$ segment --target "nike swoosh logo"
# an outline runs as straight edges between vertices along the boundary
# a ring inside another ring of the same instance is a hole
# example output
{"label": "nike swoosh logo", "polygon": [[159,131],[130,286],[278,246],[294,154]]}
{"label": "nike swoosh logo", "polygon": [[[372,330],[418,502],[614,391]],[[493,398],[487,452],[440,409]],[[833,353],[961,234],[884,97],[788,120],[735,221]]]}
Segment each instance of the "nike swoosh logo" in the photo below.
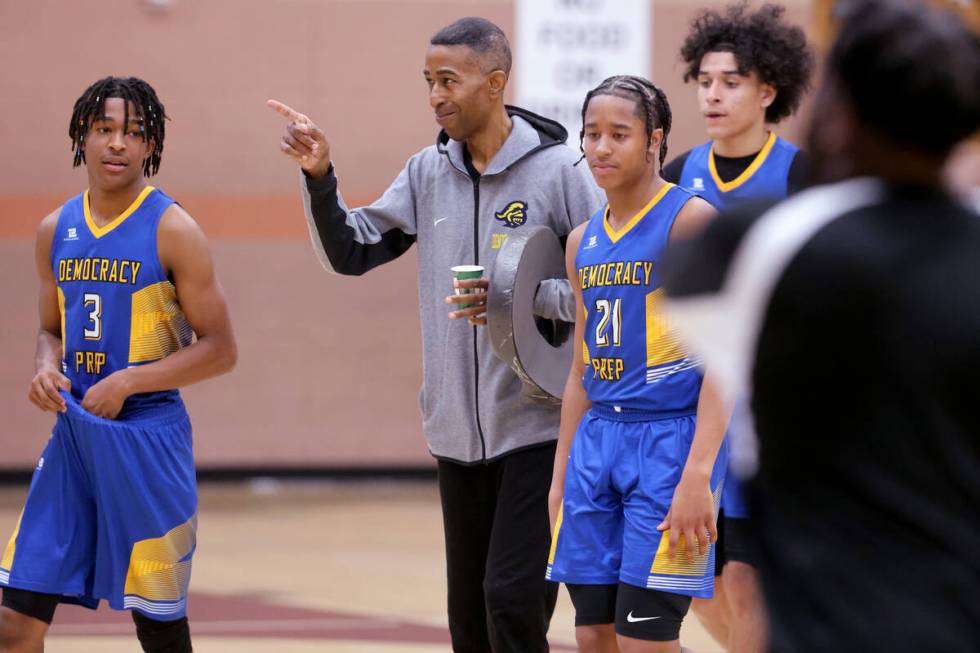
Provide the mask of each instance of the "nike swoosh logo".
{"label": "nike swoosh logo", "polygon": [[631,611],[627,616],[627,622],[632,623],[640,622],[657,619],[661,618],[660,616],[646,617],[634,617]]}
{"label": "nike swoosh logo", "polygon": [[441,222],[449,218],[445,217],[443,218],[441,218],[434,221],[433,226],[436,226]]}

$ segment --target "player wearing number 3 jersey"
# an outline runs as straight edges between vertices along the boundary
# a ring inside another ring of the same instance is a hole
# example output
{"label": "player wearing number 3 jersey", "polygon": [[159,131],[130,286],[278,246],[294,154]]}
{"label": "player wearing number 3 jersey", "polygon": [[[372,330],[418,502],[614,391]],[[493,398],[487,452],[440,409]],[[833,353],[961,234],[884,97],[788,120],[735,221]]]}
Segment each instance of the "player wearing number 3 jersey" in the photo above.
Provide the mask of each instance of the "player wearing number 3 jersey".
{"label": "player wearing number 3 jersey", "polygon": [[704,382],[696,361],[688,357],[662,312],[661,255],[669,240],[697,232],[715,213],[706,202],[659,176],[671,110],[662,92],[645,79],[625,76],[609,78],[586,97],[583,119],[583,151],[598,184],[606,190],[609,203],[569,237],[567,268],[577,300],[576,338],[581,344],[565,389],[559,444],[552,487],[554,531],[547,578],[566,583],[576,610],[576,631],[580,652],[613,650],[618,635],[620,651],[679,651],[679,628],[693,596],[710,596],[712,589],[716,506],[727,461],[722,442],[728,414]]}
{"label": "player wearing number 3 jersey", "polygon": [[33,476],[24,511],[0,559],[0,586],[4,587],[0,621],[0,651],[39,650],[59,601],[95,608],[103,598],[114,609],[131,610],[144,652],[182,653],[191,650],[186,601],[196,537],[197,499],[190,423],[177,388],[224,372],[235,364],[236,348],[223,295],[215,279],[207,244],[198,226],[171,198],[145,182],[159,167],[164,135],[165,110],[151,87],[140,79],[108,77],[90,86],[76,103],[69,130],[75,149],[75,165],[86,164],[89,187],[43,220],[38,231],[36,261],[40,282],[40,327],[30,400],[41,409],[58,413],[55,426]]}

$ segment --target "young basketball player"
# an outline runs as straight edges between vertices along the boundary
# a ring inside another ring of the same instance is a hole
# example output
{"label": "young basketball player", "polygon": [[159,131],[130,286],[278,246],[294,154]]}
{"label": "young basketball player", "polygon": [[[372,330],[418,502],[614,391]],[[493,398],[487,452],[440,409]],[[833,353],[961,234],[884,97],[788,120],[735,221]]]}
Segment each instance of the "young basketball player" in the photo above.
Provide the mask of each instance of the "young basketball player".
{"label": "young basketball player", "polygon": [[[696,80],[698,105],[710,140],[676,158],[664,168],[664,177],[705,198],[719,209],[727,209],[740,200],[781,198],[805,185],[806,178],[806,156],[796,146],[777,136],[771,127],[794,113],[809,84],[813,63],[803,30],[783,20],[784,8],[769,3],[752,12],[745,4],[736,4],[722,12],[704,11],[695,18],[680,53],[686,66],[685,81]],[[747,540],[751,525],[745,492],[736,473],[728,473],[722,498],[718,567],[723,579],[715,599],[695,601],[692,607],[711,634],[735,653],[761,653],[765,647],[766,624],[755,559]]]}
{"label": "young basketball player", "polygon": [[943,188],[941,174],[954,145],[980,128],[980,39],[956,16],[933,9],[933,3],[857,0],[846,3],[816,100],[808,140],[815,180],[832,182],[805,190],[770,209],[746,205],[713,222],[698,239],[671,252],[665,280],[674,316],[730,393],[748,395],[758,454],[752,537],[760,550],[759,564],[771,626],[770,651],[777,653],[935,651],[975,652],[980,641],[980,560],[980,444],[975,371],[980,368],[980,218]]}
{"label": "young basketball player", "polygon": [[709,204],[659,176],[672,116],[664,93],[644,78],[619,76],[607,79],[587,95],[583,108],[583,151],[597,183],[607,192],[608,204],[570,234],[566,267],[577,299],[576,339],[582,343],[582,355],[576,357],[566,385],[551,494],[554,534],[547,578],[566,583],[576,611],[576,636],[581,652],[678,652],[679,629],[692,597],[712,595],[716,495],[720,491],[727,458],[721,450],[728,415],[693,360],[686,355],[661,312],[659,257],[669,240],[694,234],[715,214]]}
{"label": "young basketball player", "polygon": [[40,279],[40,328],[37,341],[36,370],[28,398],[41,409],[57,413],[56,425],[36,469],[22,516],[0,561],[0,585],[4,586],[0,622],[0,651],[40,651],[58,602],[78,603],[94,609],[103,598],[113,609],[130,609],[145,652],[180,653],[192,650],[185,605],[196,538],[197,501],[190,423],[177,388],[229,371],[236,361],[236,347],[223,295],[215,277],[205,237],[191,217],[169,197],[145,182],[159,168],[164,141],[165,110],[153,89],[140,79],[107,77],[91,85],[76,102],[68,131],[74,147],[74,165],[86,164],[89,188],[46,217],[39,226],[36,248],[37,271]]}

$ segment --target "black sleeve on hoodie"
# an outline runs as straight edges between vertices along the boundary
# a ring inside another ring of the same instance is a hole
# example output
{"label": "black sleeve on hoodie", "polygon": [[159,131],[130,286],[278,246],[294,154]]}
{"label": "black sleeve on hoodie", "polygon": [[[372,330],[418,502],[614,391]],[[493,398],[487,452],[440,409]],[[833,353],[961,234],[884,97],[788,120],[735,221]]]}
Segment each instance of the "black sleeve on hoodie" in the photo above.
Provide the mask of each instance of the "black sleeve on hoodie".
{"label": "black sleeve on hoodie", "polygon": [[370,244],[358,242],[355,237],[355,231],[347,222],[347,213],[340,202],[337,190],[337,178],[332,164],[327,174],[321,178],[312,178],[304,173],[305,184],[310,197],[310,209],[320,242],[333,270],[340,274],[358,276],[378,266],[396,259],[410,248],[416,240],[416,236],[394,228],[382,234],[380,241]]}

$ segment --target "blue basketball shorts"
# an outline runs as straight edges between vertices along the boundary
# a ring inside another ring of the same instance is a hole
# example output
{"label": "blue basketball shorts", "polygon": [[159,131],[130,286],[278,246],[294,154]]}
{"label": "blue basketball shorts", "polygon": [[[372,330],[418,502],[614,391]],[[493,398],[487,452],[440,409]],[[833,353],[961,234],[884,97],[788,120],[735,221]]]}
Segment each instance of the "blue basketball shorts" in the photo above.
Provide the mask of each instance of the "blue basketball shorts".
{"label": "blue basketball shorts", "polygon": [[74,398],[64,393],[68,405],[66,413],[59,413],[51,436],[34,473],[24,509],[0,562],[0,586],[62,595],[62,602],[80,604],[94,609],[103,598],[116,610],[135,610],[153,619],[168,621],[186,616],[186,600],[196,539],[197,496],[190,421],[181,401],[127,421],[106,420],[85,412]]}
{"label": "blue basketball shorts", "polygon": [[[749,517],[749,505],[743,482],[730,470],[726,477],[725,485],[721,500],[721,510],[725,518],[743,519]],[[748,418],[748,406],[745,400],[736,402],[726,438],[732,446],[736,446],[737,438],[744,432],[736,432],[736,428],[743,428]]]}
{"label": "blue basketball shorts", "polygon": [[[549,580],[575,584],[614,584],[620,582],[639,587],[709,599],[713,593],[715,548],[712,544],[706,553],[689,558],[685,551],[677,551],[673,557],[667,556],[669,531],[659,532],[656,528],[666,517],[694,438],[695,418],[693,414],[666,416],[620,413],[595,404],[583,418],[577,430],[567,465],[563,502],[553,536],[546,576]],[[710,483],[717,508],[727,466],[727,446],[723,444],[715,463]]]}
{"label": "blue basketball shorts", "polygon": [[749,517],[749,511],[748,504],[743,483],[732,473],[729,473],[726,478],[725,485],[721,500],[721,508],[725,518],[736,519],[743,519]]}

